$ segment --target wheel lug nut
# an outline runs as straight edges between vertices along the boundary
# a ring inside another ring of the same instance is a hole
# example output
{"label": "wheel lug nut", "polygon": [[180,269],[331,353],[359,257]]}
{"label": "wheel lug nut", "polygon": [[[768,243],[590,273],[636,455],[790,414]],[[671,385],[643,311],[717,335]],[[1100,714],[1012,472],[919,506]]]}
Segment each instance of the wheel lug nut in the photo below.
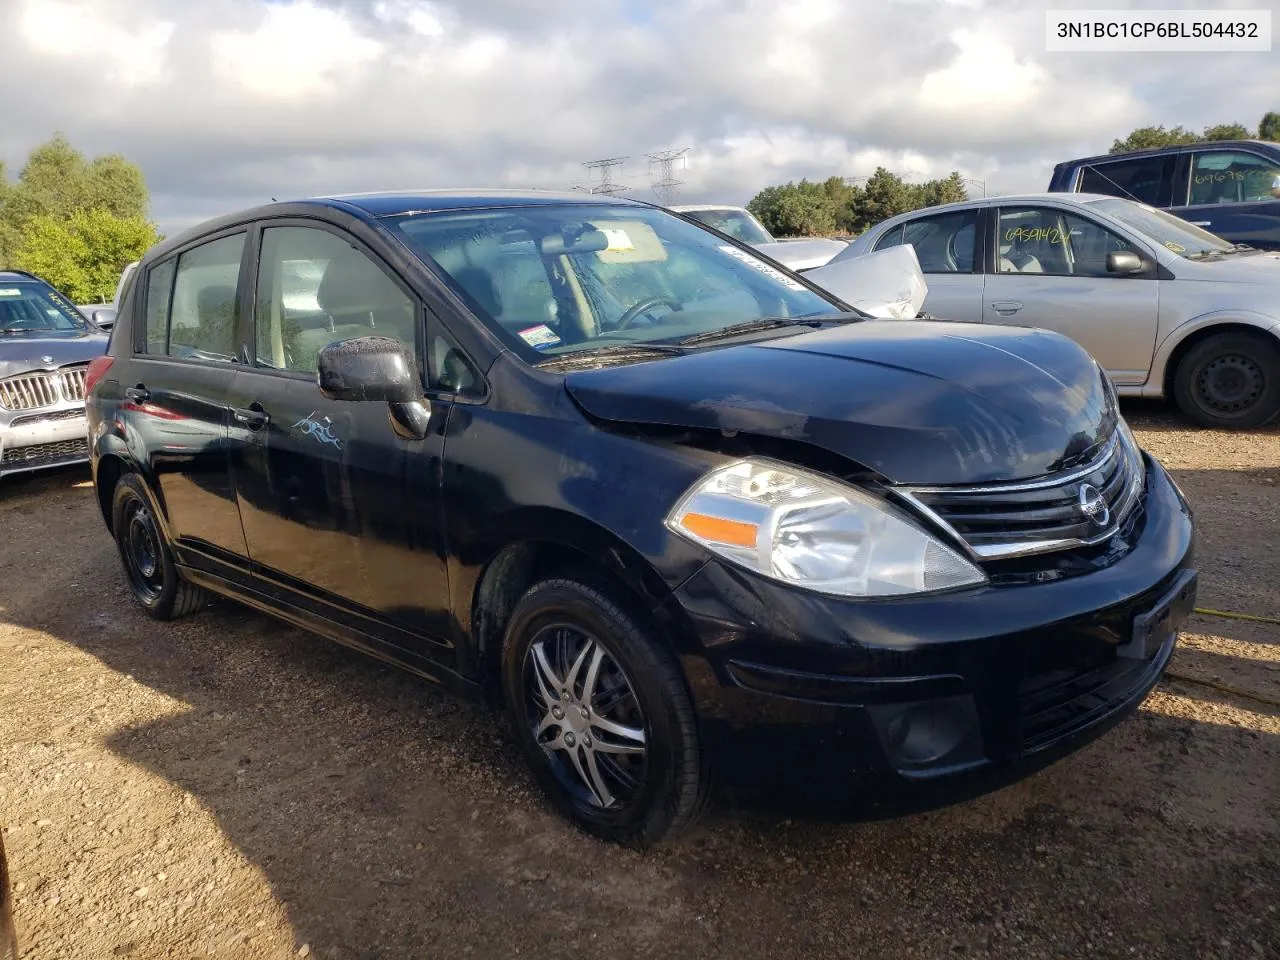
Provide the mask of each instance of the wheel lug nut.
{"label": "wheel lug nut", "polygon": [[589,716],[589,710],[584,706],[579,708],[580,715],[583,719],[587,719]]}
{"label": "wheel lug nut", "polygon": [[551,711],[554,718],[558,720],[563,719],[564,715],[565,715],[563,709],[557,705]]}
{"label": "wheel lug nut", "polygon": [[561,700],[566,702],[570,700],[570,694],[567,692],[561,692]]}
{"label": "wheel lug nut", "polygon": [[564,738],[567,746],[572,747],[575,745],[576,741],[575,735],[572,733],[566,733]]}
{"label": "wheel lug nut", "polygon": [[583,742],[584,746],[590,748],[593,742],[590,734],[584,734],[583,738]]}

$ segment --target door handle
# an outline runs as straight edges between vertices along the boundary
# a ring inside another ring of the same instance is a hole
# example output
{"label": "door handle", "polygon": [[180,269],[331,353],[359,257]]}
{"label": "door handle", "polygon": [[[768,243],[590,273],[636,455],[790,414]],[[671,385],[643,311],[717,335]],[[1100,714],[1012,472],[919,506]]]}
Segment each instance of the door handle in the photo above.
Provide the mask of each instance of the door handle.
{"label": "door handle", "polygon": [[269,416],[261,406],[256,402],[247,408],[232,408],[232,415],[235,420],[253,430],[257,430],[269,423]]}
{"label": "door handle", "polygon": [[1207,227],[1212,225],[1211,221],[1190,221],[1191,225],[1203,227]]}
{"label": "door handle", "polygon": [[1000,301],[991,303],[991,308],[1001,315],[1012,315],[1022,308],[1022,303],[1011,301]]}
{"label": "door handle", "polygon": [[150,398],[149,391],[142,385],[140,384],[134,387],[129,387],[124,390],[124,395],[127,401],[140,404],[147,402]]}

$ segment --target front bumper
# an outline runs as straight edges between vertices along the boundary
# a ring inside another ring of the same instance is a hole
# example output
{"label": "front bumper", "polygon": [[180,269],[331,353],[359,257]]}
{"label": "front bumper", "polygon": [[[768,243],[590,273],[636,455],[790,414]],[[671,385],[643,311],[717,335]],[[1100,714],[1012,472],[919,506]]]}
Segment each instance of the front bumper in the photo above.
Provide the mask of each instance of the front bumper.
{"label": "front bumper", "polygon": [[1129,552],[1094,572],[1046,583],[998,586],[906,599],[852,602],[794,590],[724,563],[710,562],[674,595],[699,638],[702,655],[685,657],[685,666],[721,785],[736,802],[816,815],[890,816],[953,802],[1019,779],[1101,735],[1140,704],[1158,680],[1173,651],[1177,626],[1195,603],[1192,512],[1162,467],[1148,459],[1144,512]]}
{"label": "front bumper", "polygon": [[88,461],[89,457],[86,416],[83,404],[67,404],[38,411],[11,413],[0,410],[0,475],[43,469]]}

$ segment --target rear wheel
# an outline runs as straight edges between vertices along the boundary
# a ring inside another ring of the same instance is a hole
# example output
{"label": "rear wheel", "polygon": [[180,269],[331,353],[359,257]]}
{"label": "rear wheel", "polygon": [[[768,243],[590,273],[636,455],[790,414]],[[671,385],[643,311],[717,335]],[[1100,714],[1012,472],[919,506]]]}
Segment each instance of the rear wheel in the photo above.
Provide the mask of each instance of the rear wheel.
{"label": "rear wheel", "polygon": [[1265,424],[1280,413],[1280,346],[1265,337],[1239,333],[1223,333],[1209,337],[1191,348],[1180,361],[1174,375],[1174,398],[1180,410],[1200,426],[1227,428],[1254,428]]}
{"label": "rear wheel", "polygon": [[699,741],[692,703],[675,661],[637,620],[605,590],[575,579],[553,579],[534,585],[516,606],[506,631],[503,662],[503,690],[514,732],[539,782],[558,808],[579,826],[604,839],[641,846],[648,845],[692,822],[701,811],[707,794],[706,766]]}
{"label": "rear wheel", "polygon": [[174,562],[172,552],[155,515],[151,500],[140,478],[133,474],[124,474],[117,482],[113,496],[113,531],[124,569],[134,596],[148,614],[157,620],[170,620],[196,611],[207,605],[209,597],[205,591],[181,578]]}

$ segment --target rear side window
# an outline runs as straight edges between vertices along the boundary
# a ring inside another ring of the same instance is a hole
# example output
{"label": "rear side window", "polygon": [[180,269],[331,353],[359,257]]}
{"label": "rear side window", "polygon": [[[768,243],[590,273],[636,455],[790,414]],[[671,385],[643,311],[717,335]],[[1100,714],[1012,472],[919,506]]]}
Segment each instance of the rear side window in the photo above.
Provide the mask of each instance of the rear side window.
{"label": "rear side window", "polygon": [[172,292],[175,260],[168,260],[151,268],[148,274],[145,308],[146,330],[145,353],[149,355],[164,355],[167,350],[167,336],[170,301]]}
{"label": "rear side window", "polygon": [[895,228],[879,240],[875,247],[876,251],[903,244],[913,245],[923,273],[972,273],[974,269],[974,243],[976,234],[977,210],[965,210],[912,220],[901,228]]}
{"label": "rear side window", "polygon": [[1084,166],[1079,181],[1079,192],[1103,194],[1133,200],[1151,206],[1166,206],[1170,203],[1164,185],[1175,155],[1165,155],[1095,163]]}

